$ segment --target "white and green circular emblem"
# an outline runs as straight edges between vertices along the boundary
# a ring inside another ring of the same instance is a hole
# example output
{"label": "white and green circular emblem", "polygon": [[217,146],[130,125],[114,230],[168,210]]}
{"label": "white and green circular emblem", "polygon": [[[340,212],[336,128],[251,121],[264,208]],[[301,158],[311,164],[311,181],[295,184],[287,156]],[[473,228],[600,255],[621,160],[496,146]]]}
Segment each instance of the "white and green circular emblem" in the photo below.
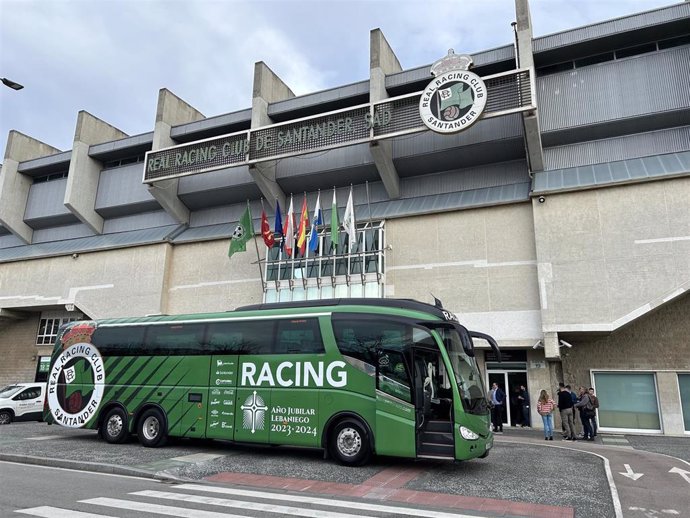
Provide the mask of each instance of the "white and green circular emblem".
{"label": "white and green circular emblem", "polygon": [[455,70],[440,75],[432,80],[421,95],[419,106],[420,115],[425,125],[434,132],[449,134],[455,133],[467,129],[479,119],[485,109],[487,98],[487,92],[485,84],[479,76],[466,70]]}
{"label": "white and green circular emblem", "polygon": [[48,378],[48,404],[52,415],[57,423],[67,427],[79,428],[85,425],[95,414],[101,403],[104,392],[105,371],[101,354],[93,344],[87,343],[76,343],[63,350],[54,363]]}

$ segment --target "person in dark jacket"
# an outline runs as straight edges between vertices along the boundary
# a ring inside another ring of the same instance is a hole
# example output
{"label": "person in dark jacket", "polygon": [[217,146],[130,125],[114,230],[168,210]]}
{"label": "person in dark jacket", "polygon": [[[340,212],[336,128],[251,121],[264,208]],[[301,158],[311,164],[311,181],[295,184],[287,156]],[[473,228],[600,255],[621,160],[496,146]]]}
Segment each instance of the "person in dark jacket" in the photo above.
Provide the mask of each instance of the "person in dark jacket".
{"label": "person in dark jacket", "polygon": [[503,409],[505,402],[505,394],[501,388],[499,387],[497,383],[493,383],[491,391],[492,417],[493,431],[499,433],[503,433]]}
{"label": "person in dark jacket", "polygon": [[583,427],[583,436],[584,440],[593,441],[594,439],[590,423],[590,414],[594,409],[594,407],[588,392],[584,387],[579,387],[579,401],[574,405],[575,409],[579,410],[580,417]]}
{"label": "person in dark jacket", "polygon": [[570,391],[567,387],[559,387],[558,400],[558,406],[562,422],[565,428],[565,435],[564,440],[576,440],[576,435],[573,416],[573,403]]}
{"label": "person in dark jacket", "polygon": [[529,394],[525,386],[526,385],[520,385],[518,396],[522,417],[521,427],[531,427],[530,414],[530,403]]}

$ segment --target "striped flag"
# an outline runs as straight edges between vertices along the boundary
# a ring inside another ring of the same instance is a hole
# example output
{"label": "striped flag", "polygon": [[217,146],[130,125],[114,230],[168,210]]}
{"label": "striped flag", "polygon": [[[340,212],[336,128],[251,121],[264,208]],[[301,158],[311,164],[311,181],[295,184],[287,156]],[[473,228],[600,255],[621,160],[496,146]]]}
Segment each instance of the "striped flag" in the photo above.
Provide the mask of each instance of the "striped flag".
{"label": "striped flag", "polygon": [[356,242],[356,227],[354,211],[353,200],[353,190],[351,186],[343,221],[343,227],[345,231],[348,235],[348,247],[350,252],[351,252]]}
{"label": "striped flag", "polygon": [[336,194],[336,190],[334,186],[333,193],[333,197],[331,215],[331,242],[334,249],[337,249],[338,243],[338,233],[339,225],[337,205]]}
{"label": "striped flag", "polygon": [[284,247],[285,252],[287,257],[291,256],[293,252],[294,238],[294,218],[293,199],[291,194],[290,203],[283,231]]}
{"label": "striped flag", "polygon": [[314,210],[314,215],[310,232],[309,239],[309,250],[313,252],[317,251],[319,242],[318,237],[318,226],[323,224],[322,213],[320,202],[320,192],[319,192]]}
{"label": "striped flag", "polygon": [[306,192],[303,199],[303,202],[297,236],[297,247],[303,257],[306,253],[307,239],[307,229],[309,226],[309,221],[307,203]]}

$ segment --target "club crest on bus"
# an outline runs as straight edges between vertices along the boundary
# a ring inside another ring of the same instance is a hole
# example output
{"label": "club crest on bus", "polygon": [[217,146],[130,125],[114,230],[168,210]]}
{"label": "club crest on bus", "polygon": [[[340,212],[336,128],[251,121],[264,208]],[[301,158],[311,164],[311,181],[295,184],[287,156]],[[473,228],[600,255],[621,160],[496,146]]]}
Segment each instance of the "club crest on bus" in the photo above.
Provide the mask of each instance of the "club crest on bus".
{"label": "club crest on bus", "polygon": [[85,342],[80,342],[66,347],[55,360],[48,379],[48,405],[51,413],[56,422],[64,426],[76,428],[82,427],[94,416],[100,405],[104,393],[105,371],[102,357],[97,348],[92,344]]}
{"label": "club crest on bus", "polygon": [[479,119],[483,112],[487,101],[487,91],[484,83],[479,76],[469,71],[473,59],[466,55],[456,55],[451,48],[448,55],[434,63],[431,68],[431,73],[436,78],[431,81],[422,94],[419,105],[420,115],[425,125],[434,132],[449,134],[458,132],[468,128]]}

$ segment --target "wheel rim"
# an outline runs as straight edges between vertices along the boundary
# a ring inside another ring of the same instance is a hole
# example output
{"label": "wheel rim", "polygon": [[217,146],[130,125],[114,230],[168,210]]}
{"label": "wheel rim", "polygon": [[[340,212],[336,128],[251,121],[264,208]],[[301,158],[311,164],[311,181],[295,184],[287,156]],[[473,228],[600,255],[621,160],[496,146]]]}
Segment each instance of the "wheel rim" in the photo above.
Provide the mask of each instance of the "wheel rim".
{"label": "wheel rim", "polygon": [[340,453],[347,457],[352,457],[356,455],[361,451],[362,445],[362,439],[358,430],[349,427],[341,430],[337,437],[337,446]]}
{"label": "wheel rim", "polygon": [[10,415],[6,413],[2,413],[1,415],[0,413],[0,424],[9,424],[10,422]]}
{"label": "wheel rim", "polygon": [[151,416],[145,419],[142,427],[142,431],[144,436],[147,440],[152,440],[156,439],[159,433],[160,429],[160,422],[155,416]]}
{"label": "wheel rim", "polygon": [[109,417],[106,427],[107,432],[110,437],[117,437],[122,431],[124,425],[122,417],[118,414],[114,414]]}

